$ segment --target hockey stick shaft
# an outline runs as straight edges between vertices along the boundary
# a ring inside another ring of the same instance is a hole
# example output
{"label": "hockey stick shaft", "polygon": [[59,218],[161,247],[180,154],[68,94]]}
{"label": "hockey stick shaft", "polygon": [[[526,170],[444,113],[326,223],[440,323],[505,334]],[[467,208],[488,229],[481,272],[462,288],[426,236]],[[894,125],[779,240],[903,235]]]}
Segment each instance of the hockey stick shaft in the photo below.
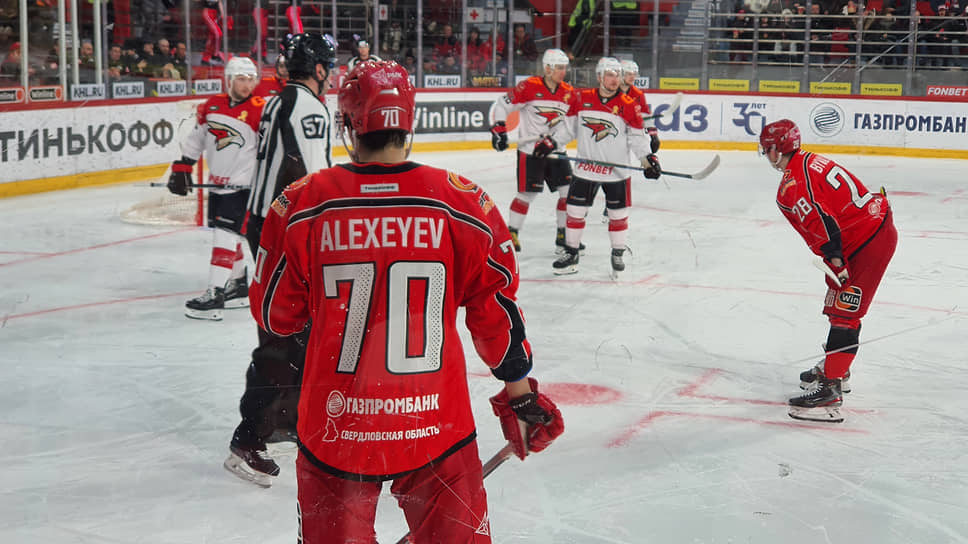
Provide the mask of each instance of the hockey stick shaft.
{"label": "hockey stick shaft", "polygon": [[[487,478],[496,469],[513,455],[513,447],[509,441],[504,447],[482,465],[483,478]],[[396,542],[396,544],[406,544],[409,542],[410,532],[409,532]]]}
{"label": "hockey stick shaft", "polygon": [[[237,190],[250,189],[250,186],[229,185],[208,184],[191,184],[186,187],[193,188],[213,188],[233,190]],[[148,186],[155,187],[166,187],[168,183],[162,182],[151,182]]]}
{"label": "hockey stick shaft", "polygon": [[825,273],[825,275],[831,279],[838,287],[842,287],[842,282],[833,271],[823,260],[824,259],[817,257],[813,262],[814,266]]}
{"label": "hockey stick shaft", "polygon": [[[719,166],[720,159],[717,154],[710,164],[700,171],[696,173],[682,173],[670,171],[663,169],[661,174],[676,177],[698,180],[703,179]],[[644,172],[646,169],[642,167],[596,160],[573,157],[568,156],[562,153],[553,153],[556,157],[575,162],[580,162],[604,166],[628,169]]]}

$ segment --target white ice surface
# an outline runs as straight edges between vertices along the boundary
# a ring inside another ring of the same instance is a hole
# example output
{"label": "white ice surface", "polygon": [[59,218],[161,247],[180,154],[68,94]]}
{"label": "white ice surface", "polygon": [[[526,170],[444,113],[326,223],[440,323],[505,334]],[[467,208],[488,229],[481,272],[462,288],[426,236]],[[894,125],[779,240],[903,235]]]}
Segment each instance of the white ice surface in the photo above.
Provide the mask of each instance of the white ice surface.
{"label": "white ice surface", "polygon": [[[968,413],[965,336],[968,263],[968,162],[953,160],[834,156],[872,188],[887,186],[900,233],[899,248],[866,321],[843,425],[799,423],[786,416],[785,399],[797,391],[797,374],[817,361],[828,325],[820,312],[825,287],[807,249],[773,204],[779,175],[754,153],[723,152],[721,168],[704,181],[634,179],[629,267],[618,282],[609,281],[606,227],[600,223],[601,197],[590,215],[583,242],[589,247],[576,276],[553,277],[554,198],[546,192],[534,202],[522,233],[520,298],[535,356],[534,374],[562,406],[567,431],[547,452],[503,464],[487,481],[493,536],[496,543],[943,543],[968,541]],[[211,234],[206,229],[133,226],[119,222],[119,211],[160,191],[141,184],[85,189],[0,200],[0,441],[0,542],[21,544],[130,543],[294,543],[296,536],[294,457],[281,457],[282,474],[268,491],[243,482],[223,470],[256,326],[245,310],[227,311],[224,322],[199,322],[182,316],[183,301],[205,289]],[[480,152],[418,154],[421,162],[455,169],[486,187],[505,213],[514,192],[514,153]],[[500,430],[486,399],[500,389],[468,344],[471,388],[483,457],[501,448]],[[379,542],[392,543],[407,531],[394,500],[385,494],[378,511]],[[663,166],[683,173],[700,169],[712,152],[662,151]]]}

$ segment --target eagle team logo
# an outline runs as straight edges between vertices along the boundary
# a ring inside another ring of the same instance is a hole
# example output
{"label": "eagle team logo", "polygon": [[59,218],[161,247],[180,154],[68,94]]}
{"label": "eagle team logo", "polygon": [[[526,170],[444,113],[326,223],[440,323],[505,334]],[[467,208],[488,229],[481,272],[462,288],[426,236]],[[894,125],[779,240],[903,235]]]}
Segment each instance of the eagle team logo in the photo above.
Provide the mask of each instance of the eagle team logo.
{"label": "eagle team logo", "polygon": [[592,132],[592,137],[596,142],[600,142],[610,135],[617,137],[619,133],[613,123],[608,120],[588,117],[584,118],[583,126],[589,128]]}
{"label": "eagle team logo", "polygon": [[562,109],[546,106],[536,106],[535,108],[537,115],[543,118],[548,127],[554,127],[561,122],[566,112]]}
{"label": "eagle team logo", "polygon": [[220,151],[231,145],[243,146],[245,142],[241,133],[237,130],[225,124],[209,120],[208,123],[209,127],[207,131],[216,137],[216,150]]}

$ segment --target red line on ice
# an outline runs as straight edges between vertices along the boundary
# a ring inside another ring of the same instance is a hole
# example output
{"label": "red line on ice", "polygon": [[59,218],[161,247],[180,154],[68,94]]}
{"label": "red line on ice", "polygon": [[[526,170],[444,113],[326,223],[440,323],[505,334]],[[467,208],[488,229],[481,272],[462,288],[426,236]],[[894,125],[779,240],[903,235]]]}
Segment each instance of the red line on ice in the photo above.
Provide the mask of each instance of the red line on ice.
{"label": "red line on ice", "polygon": [[186,296],[198,293],[196,292],[182,292],[178,293],[174,293],[151,295],[106,301],[101,301],[48,309],[9,315],[0,318],[0,323],[15,319],[65,311],[120,304],[180,296]]}
{"label": "red line on ice", "polygon": [[48,258],[62,256],[129,243],[148,239],[155,238],[197,229],[198,227],[193,226],[164,232],[132,238],[103,243],[91,246],[58,252],[39,254],[27,258],[1,263],[0,267],[16,264],[25,263]]}

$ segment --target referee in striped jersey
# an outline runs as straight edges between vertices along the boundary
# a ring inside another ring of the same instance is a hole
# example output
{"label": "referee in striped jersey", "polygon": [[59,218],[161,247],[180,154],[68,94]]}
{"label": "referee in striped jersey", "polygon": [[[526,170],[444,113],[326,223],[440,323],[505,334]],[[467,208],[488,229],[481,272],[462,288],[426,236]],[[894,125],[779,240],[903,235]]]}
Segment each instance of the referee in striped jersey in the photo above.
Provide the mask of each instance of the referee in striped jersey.
{"label": "referee in striped jersey", "polygon": [[[330,87],[329,77],[336,64],[336,48],[328,38],[316,33],[295,34],[286,45],[284,53],[290,79],[280,94],[268,100],[260,120],[256,175],[249,195],[246,237],[256,261],[256,274],[260,273],[260,240],[264,220],[275,198],[291,183],[307,175],[332,166],[330,116],[323,97]],[[302,333],[280,338],[260,328],[258,334],[259,345],[253,351],[246,375],[246,388],[240,402],[241,421],[232,436],[229,456],[224,463],[225,468],[243,479],[268,487],[279,472],[278,464],[267,454],[266,441],[294,439],[301,375],[309,331],[309,326]]]}

